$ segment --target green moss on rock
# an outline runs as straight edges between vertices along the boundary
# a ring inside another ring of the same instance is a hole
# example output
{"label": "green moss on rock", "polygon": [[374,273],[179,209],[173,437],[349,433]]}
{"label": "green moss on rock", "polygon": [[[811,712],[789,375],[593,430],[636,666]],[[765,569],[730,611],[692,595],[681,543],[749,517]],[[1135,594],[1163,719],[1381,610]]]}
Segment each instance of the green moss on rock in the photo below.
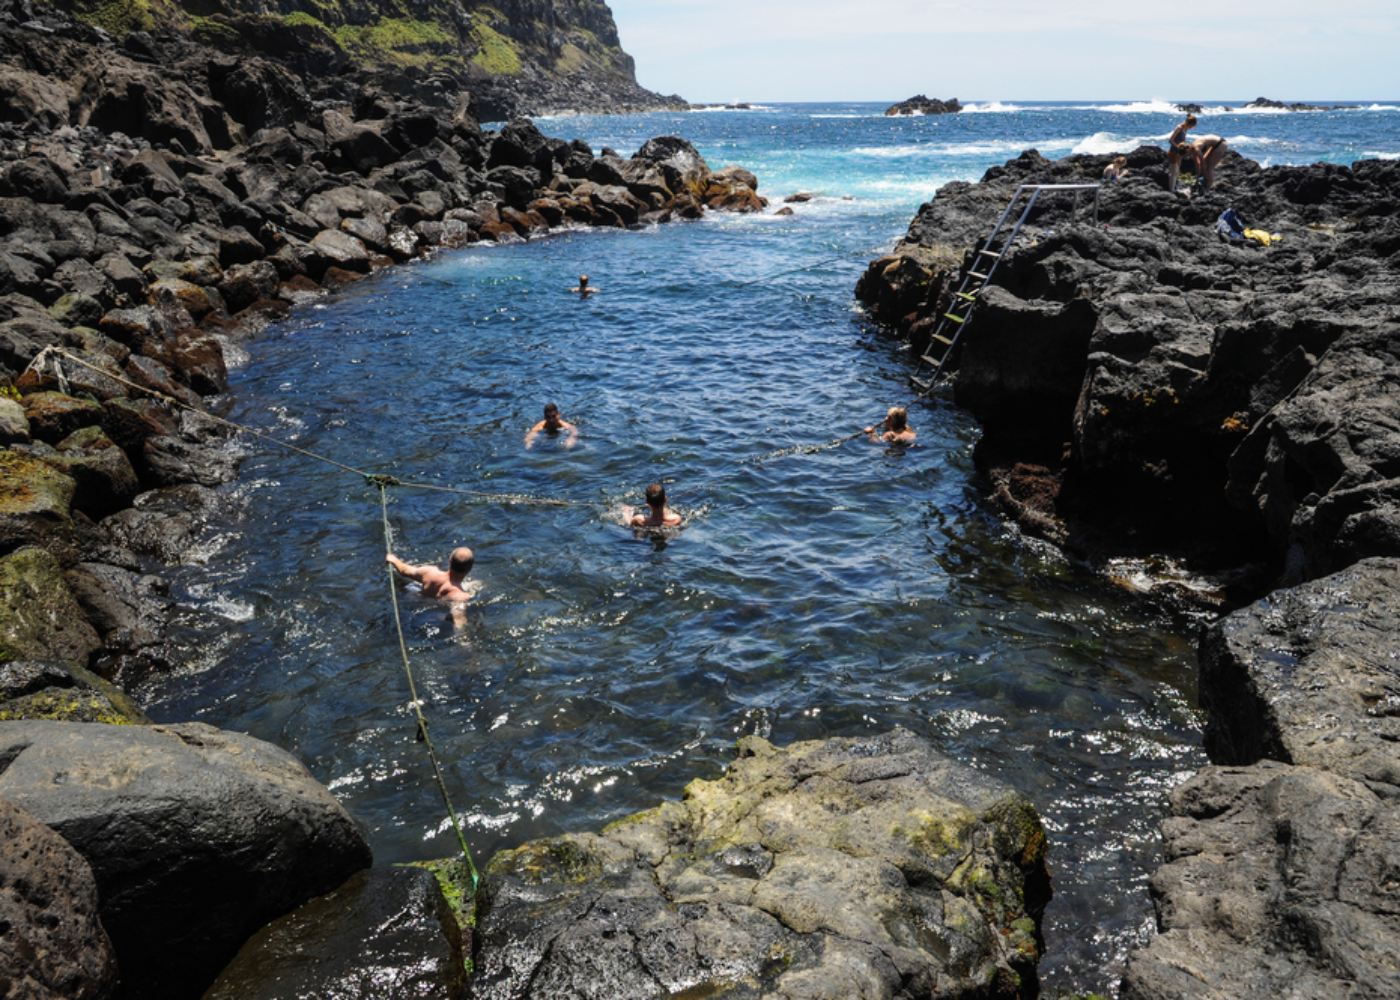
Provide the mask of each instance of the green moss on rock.
{"label": "green moss on rock", "polygon": [[134,717],[114,704],[100,692],[85,688],[50,688],[0,704],[0,722],[25,720],[97,723],[116,725],[142,724],[144,719],[138,715]]}
{"label": "green moss on rock", "polygon": [[34,547],[25,547],[0,560],[0,661],[15,659],[51,660],[83,664],[100,645],[97,633],[85,619],[63,575],[59,562],[50,552]]}
{"label": "green moss on rock", "polygon": [[521,73],[522,63],[514,42],[493,27],[491,15],[495,12],[487,8],[473,14],[470,36],[477,49],[471,60],[474,65],[491,74],[509,76]]}
{"label": "green moss on rock", "polygon": [[75,489],[74,479],[40,460],[18,452],[5,450],[0,452],[0,517],[35,516],[67,521]]}

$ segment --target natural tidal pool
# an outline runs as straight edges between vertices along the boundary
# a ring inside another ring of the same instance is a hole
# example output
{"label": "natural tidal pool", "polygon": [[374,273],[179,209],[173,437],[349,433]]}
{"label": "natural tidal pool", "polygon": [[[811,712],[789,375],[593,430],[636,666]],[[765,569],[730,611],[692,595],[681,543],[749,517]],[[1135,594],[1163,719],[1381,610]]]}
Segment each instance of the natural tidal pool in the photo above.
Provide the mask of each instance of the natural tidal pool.
{"label": "natural tidal pool", "polygon": [[[458,635],[440,606],[405,591],[406,631],[432,733],[478,860],[534,836],[589,828],[679,794],[687,780],[720,772],[737,737],[754,732],[776,741],[873,733],[901,724],[1030,796],[1050,831],[1055,897],[1046,915],[1046,990],[1109,988],[1130,945],[1152,920],[1147,888],[1166,791],[1201,765],[1192,631],[1009,532],[984,501],[970,458],[976,425],[943,401],[910,404],[919,445],[899,453],[858,439],[821,452],[755,460],[776,450],[830,440],[878,420],[891,403],[910,403],[907,356],[855,311],[851,289],[865,262],[902,233],[919,202],[947,179],[970,178],[1029,144],[1062,154],[1116,122],[1124,136],[1154,136],[1171,128],[1162,113],[1059,109],[889,122],[868,106],[845,105],[720,113],[546,120],[544,131],[632,151],[650,134],[688,135],[715,167],[734,161],[755,170],[768,196],[814,192],[793,218],[718,216],[636,232],[573,232],[535,243],[467,249],[377,275],[253,337],[230,392],[230,416],[350,464],[466,489],[570,498],[574,507],[508,506],[446,493],[392,490],[390,515],[400,556],[441,563],[457,544],[475,548],[481,592]],[[253,442],[234,492],[245,512],[208,563],[175,573],[176,592],[219,622],[193,636],[200,650],[192,669],[142,692],[156,720],[195,719],[264,737],[297,753],[367,827],[379,863],[451,854],[454,846],[409,709],[387,594],[377,494],[353,476]],[[659,479],[690,524],[664,543],[619,526],[619,513]],[[582,431],[577,447],[521,443],[548,400]],[[1393,113],[1337,119],[1360,147],[1386,143]],[[1250,117],[1254,138],[1298,141],[1271,116]],[[586,271],[602,294],[583,302],[565,292]]]}

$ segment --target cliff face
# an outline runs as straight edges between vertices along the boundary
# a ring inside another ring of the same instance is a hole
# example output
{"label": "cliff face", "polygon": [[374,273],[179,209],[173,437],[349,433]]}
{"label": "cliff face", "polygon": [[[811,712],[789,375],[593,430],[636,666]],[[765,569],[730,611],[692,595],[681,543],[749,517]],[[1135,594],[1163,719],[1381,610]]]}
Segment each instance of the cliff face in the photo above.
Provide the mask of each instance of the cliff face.
{"label": "cliff face", "polygon": [[30,0],[31,11],[41,15],[45,7],[59,7],[118,39],[146,33],[180,33],[227,52],[264,54],[285,64],[296,73],[333,91],[338,78],[348,73],[374,73],[386,89],[426,99],[455,97],[463,88],[471,93],[481,117],[491,119],[561,110],[624,111],[679,105],[681,99],[652,93],[636,84],[633,60],[621,48],[612,13],[602,0],[317,0]]}

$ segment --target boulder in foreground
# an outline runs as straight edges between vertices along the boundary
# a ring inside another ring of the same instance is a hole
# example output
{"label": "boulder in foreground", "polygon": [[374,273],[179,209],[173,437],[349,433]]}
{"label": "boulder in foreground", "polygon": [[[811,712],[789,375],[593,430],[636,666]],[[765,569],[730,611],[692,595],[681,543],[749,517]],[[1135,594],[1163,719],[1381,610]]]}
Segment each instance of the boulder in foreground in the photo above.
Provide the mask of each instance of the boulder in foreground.
{"label": "boulder in foreground", "polygon": [[940,755],[911,732],[897,730],[877,737],[799,743],[782,750],[755,736],[740,740],[738,758],[719,780],[692,782],[682,799],[616,822],[599,834],[576,834],[541,840],[496,855],[488,867],[473,993],[482,998],[546,997],[621,1000],[667,996],[849,1000],[856,997],[1011,997],[1036,994],[1040,915],[1049,897],[1043,828],[1030,803],[997,782]]}
{"label": "boulder in foreground", "polygon": [[102,921],[111,936],[127,995],[153,999],[198,996],[254,930],[308,899],[328,892],[371,861],[369,848],[348,814],[293,756],[262,741],[199,724],[142,727],[50,722],[0,722],[0,797],[12,801],[63,836],[89,863],[97,880]]}
{"label": "boulder in foreground", "polygon": [[0,799],[0,995],[18,1000],[104,1000],[116,994],[117,970],[110,942],[99,920],[97,889],[90,866],[62,837],[14,804]]}

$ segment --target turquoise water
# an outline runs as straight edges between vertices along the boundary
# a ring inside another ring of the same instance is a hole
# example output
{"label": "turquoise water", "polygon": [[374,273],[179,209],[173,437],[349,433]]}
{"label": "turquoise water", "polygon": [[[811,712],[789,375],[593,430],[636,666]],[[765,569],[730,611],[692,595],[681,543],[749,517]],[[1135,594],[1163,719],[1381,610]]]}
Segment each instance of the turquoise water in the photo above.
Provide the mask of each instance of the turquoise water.
{"label": "turquoise water", "polygon": [[[720,216],[636,232],[573,232],[530,244],[466,249],[378,275],[261,333],[233,378],[230,415],[352,464],[472,489],[573,498],[574,507],[499,506],[445,493],[394,491],[391,517],[402,556],[440,562],[454,545],[472,545],[482,590],[464,632],[455,636],[441,607],[405,592],[406,629],[433,735],[478,857],[533,836],[588,828],[678,794],[689,779],[719,773],[737,736],[755,732],[779,741],[907,727],[1032,797],[1051,832],[1056,896],[1047,915],[1046,988],[1108,989],[1127,948],[1152,920],[1145,879],[1158,858],[1157,824],[1167,789],[1201,765],[1192,632],[1009,532],[985,503],[969,457],[977,427],[944,403],[914,405],[918,447],[899,453],[858,439],[818,453],[755,458],[851,433],[909,398],[901,347],[866,326],[850,295],[865,262],[901,235],[917,205],[948,179],[971,178],[1030,144],[1051,155],[1167,133],[1174,119],[1163,113],[1043,106],[924,119],[885,119],[870,105],[825,105],[727,112],[542,120],[545,131],[631,152],[651,134],[685,133],[715,166],[736,161],[757,171],[765,194],[815,193],[793,218]],[[337,471],[255,445],[233,488],[247,511],[213,559],[175,579],[182,598],[216,617],[189,672],[144,691],[156,719],[200,719],[255,734],[296,751],[366,825],[380,862],[451,854],[453,846],[408,709],[384,578],[378,506],[370,489]],[[1400,151],[1400,114],[1382,110],[1330,114],[1207,116],[1207,127],[1273,163]],[[677,537],[658,541],[620,526],[621,511],[659,478],[691,522]],[[582,428],[579,446],[522,448],[522,435],[550,399]],[[603,292],[583,303],[565,293],[583,271]]]}

